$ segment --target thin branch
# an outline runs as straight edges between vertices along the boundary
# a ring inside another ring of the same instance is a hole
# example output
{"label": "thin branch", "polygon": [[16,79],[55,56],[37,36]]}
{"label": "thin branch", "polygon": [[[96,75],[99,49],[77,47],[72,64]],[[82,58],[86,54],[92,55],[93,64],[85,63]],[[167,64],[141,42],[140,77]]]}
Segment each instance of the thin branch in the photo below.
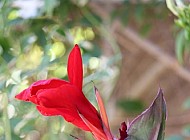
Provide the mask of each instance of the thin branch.
{"label": "thin branch", "polygon": [[145,51],[149,54],[151,55],[159,61],[164,65],[176,72],[180,77],[189,82],[190,82],[190,72],[186,69],[180,65],[179,64],[176,59],[175,59],[166,53],[159,49],[160,47],[145,39],[144,39],[141,37],[131,29],[129,28],[124,28],[121,24],[121,23],[117,21],[117,26],[115,35],[117,36],[121,35],[119,36],[123,35],[124,38],[127,38],[134,42],[139,48]]}

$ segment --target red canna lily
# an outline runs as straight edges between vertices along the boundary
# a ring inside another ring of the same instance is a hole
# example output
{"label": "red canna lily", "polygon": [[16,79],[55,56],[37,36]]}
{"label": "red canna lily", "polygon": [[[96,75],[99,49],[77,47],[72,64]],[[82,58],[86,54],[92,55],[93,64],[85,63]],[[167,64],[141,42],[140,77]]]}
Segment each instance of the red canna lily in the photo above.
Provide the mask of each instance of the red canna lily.
{"label": "red canna lily", "polygon": [[80,50],[78,45],[75,45],[70,54],[68,60],[68,68],[67,66],[69,81],[58,79],[40,80],[34,83],[28,88],[22,91],[22,92],[15,96],[18,99],[31,102],[35,104],[38,111],[43,115],[48,116],[61,115],[66,121],[70,122],[75,125],[84,130],[92,132],[92,133],[97,140],[111,140],[113,139],[111,134],[106,115],[105,110],[103,106],[102,101],[97,90],[96,91],[96,96],[99,104],[100,110],[100,115],[94,107],[87,99],[84,95],[82,91],[83,79],[83,75],[82,60]]}
{"label": "red canna lily", "polygon": [[120,134],[120,139],[114,138],[111,134],[106,112],[104,107],[103,102],[98,91],[95,86],[95,95],[99,106],[100,114],[87,99],[84,95],[82,90],[83,80],[83,76],[82,59],[79,47],[78,45],[75,45],[70,54],[68,60],[68,68],[67,66],[69,81],[58,79],[40,80],[34,83],[28,88],[22,91],[22,92],[15,96],[18,99],[31,102],[35,104],[38,111],[43,115],[48,116],[61,115],[66,121],[70,122],[75,125],[84,130],[91,132],[96,140],[131,140],[135,139],[150,140],[156,139],[163,140],[164,138],[164,131],[166,116],[166,105],[162,90],[160,88],[158,94],[150,107],[140,115],[127,125],[123,122],[119,130]]}

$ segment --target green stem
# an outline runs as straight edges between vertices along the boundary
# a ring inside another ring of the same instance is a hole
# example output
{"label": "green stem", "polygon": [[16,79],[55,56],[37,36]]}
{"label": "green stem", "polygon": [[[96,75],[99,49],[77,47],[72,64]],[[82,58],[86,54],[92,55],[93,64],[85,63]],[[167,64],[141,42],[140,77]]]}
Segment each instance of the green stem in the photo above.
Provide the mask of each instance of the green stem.
{"label": "green stem", "polygon": [[6,0],[4,0],[2,3],[2,5],[0,9],[1,19],[2,17],[2,24],[1,22],[2,26],[1,24],[2,27],[1,28],[3,36],[5,32],[6,19],[5,12],[4,13],[6,2]]}
{"label": "green stem", "polygon": [[8,97],[6,92],[4,92],[4,101],[3,116],[4,123],[5,135],[5,139],[7,140],[11,140],[11,132],[10,121],[8,117],[8,110],[7,112],[8,104]]}

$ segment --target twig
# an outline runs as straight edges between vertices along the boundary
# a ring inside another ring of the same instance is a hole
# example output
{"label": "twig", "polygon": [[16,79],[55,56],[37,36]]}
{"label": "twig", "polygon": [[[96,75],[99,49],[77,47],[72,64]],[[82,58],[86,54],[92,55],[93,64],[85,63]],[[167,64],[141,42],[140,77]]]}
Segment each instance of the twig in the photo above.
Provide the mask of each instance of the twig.
{"label": "twig", "polygon": [[159,61],[164,65],[176,72],[179,76],[189,82],[190,82],[190,72],[186,69],[180,65],[179,64],[174,58],[164,52],[160,49],[159,49],[160,47],[154,44],[147,40],[142,38],[136,33],[131,29],[129,28],[124,28],[121,24],[120,22],[116,21],[116,23],[115,23],[117,26],[115,35],[120,37],[123,36],[123,38],[127,38],[134,42],[139,48],[145,51],[149,54],[151,55]]}

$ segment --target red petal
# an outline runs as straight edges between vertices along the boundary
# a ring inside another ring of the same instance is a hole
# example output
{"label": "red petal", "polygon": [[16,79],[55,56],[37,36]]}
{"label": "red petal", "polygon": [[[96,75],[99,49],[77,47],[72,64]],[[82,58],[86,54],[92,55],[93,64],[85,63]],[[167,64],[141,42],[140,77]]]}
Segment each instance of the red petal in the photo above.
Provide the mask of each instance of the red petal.
{"label": "red petal", "polygon": [[50,108],[65,108],[65,107],[69,108],[75,105],[77,100],[80,100],[80,93],[77,91],[75,86],[71,85],[63,85],[57,88],[50,89],[44,90],[39,91],[37,96],[38,100],[40,103],[40,105]]}
{"label": "red petal", "polygon": [[32,96],[36,95],[39,90],[48,89],[50,89],[58,87],[65,84],[68,84],[68,82],[60,79],[51,79],[47,80],[40,80],[36,82],[35,82],[28,88],[24,90],[14,97],[20,100],[29,101]]}
{"label": "red petal", "polygon": [[[38,100],[41,103],[39,104],[48,108],[65,108],[69,110],[73,110],[73,112],[77,113],[77,109],[85,118],[87,118],[89,122],[93,124],[98,130],[99,128],[101,132],[102,130],[103,132],[102,125],[99,114],[98,113],[91,103],[87,100],[82,92],[74,86],[70,85],[64,85],[60,87],[59,88],[46,90],[40,92],[37,96]],[[80,124],[74,124],[76,125],[81,128]],[[80,122],[81,120],[81,119],[77,121]]]}
{"label": "red petal", "polygon": [[70,80],[71,84],[73,84],[79,88],[81,90],[82,90],[83,78],[83,74],[82,59],[80,49],[78,45],[76,44],[74,48],[72,50],[69,56],[68,60],[68,64],[67,68],[69,80]]}
{"label": "red petal", "polygon": [[100,139],[101,138],[103,140],[107,140],[107,138],[105,134],[100,130],[96,128],[93,124],[90,124],[92,123],[87,120],[89,119],[87,119],[81,114],[79,114],[82,119],[89,128],[94,136],[95,136],[96,139]]}
{"label": "red petal", "polygon": [[108,140],[112,140],[113,139],[112,136],[109,125],[106,111],[104,105],[103,101],[96,87],[94,86],[96,98],[100,111],[100,115],[102,120],[102,123],[104,131],[107,136]]}
{"label": "red petal", "polygon": [[68,82],[60,79],[50,79],[46,80],[40,80],[34,83],[30,86],[32,88],[30,89],[32,94],[36,94],[38,90],[43,89],[51,89],[56,88],[63,85],[68,84],[70,84]]}
{"label": "red petal", "polygon": [[75,125],[79,127],[84,130],[89,131],[90,131],[89,129],[81,119],[76,110],[76,108],[69,109],[65,108],[47,108],[43,106],[38,106],[36,107],[41,114],[45,116],[52,116],[59,115],[63,117],[66,121],[70,122]]}
{"label": "red petal", "polygon": [[26,89],[24,90],[15,96],[15,98],[19,99],[20,100],[28,101],[28,93],[29,95],[28,89]]}

